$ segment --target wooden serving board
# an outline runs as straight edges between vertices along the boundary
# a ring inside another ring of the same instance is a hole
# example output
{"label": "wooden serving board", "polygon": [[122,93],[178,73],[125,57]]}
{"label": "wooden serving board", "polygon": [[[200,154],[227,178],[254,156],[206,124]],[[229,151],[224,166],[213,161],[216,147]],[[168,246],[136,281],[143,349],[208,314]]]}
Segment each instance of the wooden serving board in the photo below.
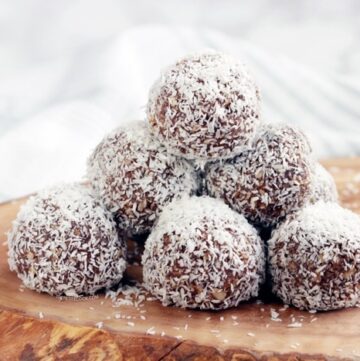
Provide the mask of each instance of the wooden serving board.
{"label": "wooden serving board", "polygon": [[[15,274],[9,271],[7,263],[6,232],[25,198],[0,205],[0,360],[190,360],[276,361],[283,360],[360,360],[360,308],[313,314],[297,310],[291,307],[286,309],[281,303],[262,304],[253,302],[222,312],[189,311],[171,307],[165,308],[156,301],[146,300],[137,306],[131,305],[114,306],[112,300],[101,295],[92,298],[76,300],[63,300],[24,289]],[[348,158],[322,162],[335,176],[343,205],[360,213],[360,158]],[[129,266],[128,278],[141,279],[140,266]],[[302,327],[289,327],[294,324]]]}

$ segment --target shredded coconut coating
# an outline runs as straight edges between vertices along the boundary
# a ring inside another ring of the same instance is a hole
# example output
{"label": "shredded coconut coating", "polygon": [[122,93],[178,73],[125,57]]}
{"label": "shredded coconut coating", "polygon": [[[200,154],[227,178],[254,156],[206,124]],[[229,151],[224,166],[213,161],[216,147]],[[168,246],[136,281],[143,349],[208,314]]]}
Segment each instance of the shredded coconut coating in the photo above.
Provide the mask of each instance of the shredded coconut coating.
{"label": "shredded coconut coating", "polygon": [[234,156],[247,147],[260,120],[260,98],[258,88],[245,65],[225,54],[210,51],[200,54],[190,55],[178,61],[163,72],[150,91],[147,109],[147,116],[152,133],[173,153],[189,159],[201,160],[227,158]]}
{"label": "shredded coconut coating", "polygon": [[313,171],[311,189],[309,200],[310,203],[315,203],[321,200],[327,202],[333,202],[338,203],[338,194],[336,184],[332,176],[320,163],[316,163]]}
{"label": "shredded coconut coating", "polygon": [[241,301],[247,300],[258,295],[259,285],[264,281],[265,261],[263,244],[256,231],[246,220],[243,216],[233,211],[221,201],[207,197],[187,197],[171,203],[164,209],[157,223],[147,241],[142,259],[144,284],[148,291],[161,301],[163,305],[174,305],[186,308],[192,308],[216,310],[237,306]]}
{"label": "shredded coconut coating", "polygon": [[302,207],[310,195],[311,175],[313,164],[310,145],[302,132],[291,126],[280,124],[264,124],[259,129],[254,139],[252,149],[244,152],[233,159],[222,162],[215,162],[208,165],[205,177],[206,186],[209,194],[214,197],[223,199],[230,207],[242,214],[252,223],[264,226],[271,226],[276,224],[288,214]]}
{"label": "shredded coconut coating", "polygon": [[318,310],[331,310],[355,306],[360,298],[360,217],[354,213],[341,207],[335,203],[327,203],[320,201],[315,204],[305,207],[296,214],[291,216],[274,231],[268,245],[270,270],[273,280],[273,292],[282,299],[284,303],[293,305],[301,309]]}
{"label": "shredded coconut coating", "polygon": [[75,297],[84,294],[93,294],[99,289],[113,285],[121,280],[126,266],[126,251],[124,239],[120,238],[110,212],[104,210],[99,202],[87,187],[77,184],[63,184],[44,190],[29,199],[19,212],[8,237],[8,260],[11,271],[15,271],[26,287],[41,292],[46,292],[52,295],[63,295]]}
{"label": "shredded coconut coating", "polygon": [[189,162],[167,153],[166,149],[157,142],[153,140],[149,133],[145,122],[138,122],[115,130],[103,139],[88,160],[88,170],[87,174],[92,186],[103,202],[107,209],[114,213],[120,229],[131,235],[137,235],[149,232],[163,207],[173,199],[179,198],[184,195],[190,195],[198,189],[198,181],[193,168]]}

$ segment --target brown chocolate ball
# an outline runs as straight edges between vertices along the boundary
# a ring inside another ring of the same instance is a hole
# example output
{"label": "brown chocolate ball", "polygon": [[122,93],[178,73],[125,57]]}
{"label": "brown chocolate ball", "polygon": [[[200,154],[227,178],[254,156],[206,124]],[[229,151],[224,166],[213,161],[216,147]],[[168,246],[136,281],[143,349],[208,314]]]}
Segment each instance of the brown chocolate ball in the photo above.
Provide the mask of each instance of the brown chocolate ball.
{"label": "brown chocolate ball", "polygon": [[300,309],[321,310],[331,310],[355,306],[360,299],[360,218],[357,214],[345,209],[334,203],[327,203],[320,201],[315,204],[305,207],[296,214],[292,215],[275,230],[268,244],[270,269],[273,281],[273,292],[288,304],[292,304]]}
{"label": "brown chocolate ball", "polygon": [[338,194],[336,184],[332,176],[320,163],[316,163],[313,171],[311,188],[309,200],[310,203],[315,203],[321,200],[327,202],[338,202]]}
{"label": "brown chocolate ball", "polygon": [[163,72],[151,89],[147,109],[147,116],[151,131],[170,152],[188,158],[202,161],[210,159],[228,158],[233,156],[247,147],[254,134],[255,129],[260,122],[260,100],[258,88],[245,65],[225,54],[214,52],[206,52],[206,53],[191,55],[179,60]]}
{"label": "brown chocolate ball", "polygon": [[107,209],[114,213],[120,229],[131,235],[137,235],[149,232],[163,207],[174,199],[191,194],[197,190],[198,186],[197,177],[191,164],[187,161],[167,153],[166,149],[150,136],[145,122],[137,122],[115,130],[102,140],[88,160],[88,177],[94,190],[99,196]]}
{"label": "brown chocolate ball", "polygon": [[74,297],[85,294],[93,294],[102,288],[111,286],[121,280],[126,266],[126,249],[124,240],[120,238],[110,212],[103,209],[100,203],[90,190],[82,185],[71,184],[57,186],[47,189],[30,198],[20,211],[8,236],[9,260],[10,269],[15,271],[26,287],[40,292],[44,292],[58,296],[65,295]]}
{"label": "brown chocolate ball", "polygon": [[242,153],[233,159],[222,162],[213,163],[208,166],[205,177],[207,189],[210,195],[222,199],[232,208],[241,213],[253,223],[265,226],[273,226],[288,214],[302,207],[309,196],[311,184],[311,176],[313,164],[310,146],[303,133],[291,126],[279,124],[267,124],[261,126],[254,139],[251,149]]}
{"label": "brown chocolate ball", "polygon": [[264,281],[265,260],[263,244],[256,231],[246,220],[243,216],[233,211],[220,200],[207,197],[192,197],[175,201],[165,207],[156,225],[145,244],[145,250],[142,258],[144,286],[165,305],[174,305],[187,308],[210,309],[224,309],[236,306],[241,302],[257,296],[259,289],[259,285]]}

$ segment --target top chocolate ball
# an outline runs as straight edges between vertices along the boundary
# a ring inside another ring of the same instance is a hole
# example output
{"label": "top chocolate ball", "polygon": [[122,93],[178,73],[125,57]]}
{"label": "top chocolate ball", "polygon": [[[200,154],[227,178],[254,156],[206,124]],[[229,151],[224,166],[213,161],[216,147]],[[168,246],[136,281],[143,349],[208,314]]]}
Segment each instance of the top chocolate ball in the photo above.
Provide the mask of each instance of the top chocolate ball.
{"label": "top chocolate ball", "polygon": [[167,147],[169,152],[189,159],[202,160],[228,158],[238,154],[249,145],[260,119],[260,98],[258,88],[245,65],[225,54],[214,52],[208,52],[202,54],[189,56],[180,60],[163,72],[151,89],[147,109],[147,115],[152,133]]}

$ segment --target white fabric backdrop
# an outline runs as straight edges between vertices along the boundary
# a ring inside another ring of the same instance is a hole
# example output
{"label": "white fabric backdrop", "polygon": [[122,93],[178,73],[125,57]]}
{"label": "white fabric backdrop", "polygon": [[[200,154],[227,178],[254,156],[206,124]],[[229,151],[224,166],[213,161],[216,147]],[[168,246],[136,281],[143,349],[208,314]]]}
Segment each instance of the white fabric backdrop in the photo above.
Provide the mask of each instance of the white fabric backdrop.
{"label": "white fabric backdrop", "polygon": [[88,46],[77,47],[40,61],[32,61],[30,65],[17,64],[16,72],[7,75],[1,73],[0,90],[0,201],[23,195],[55,182],[78,180],[84,176],[86,157],[105,133],[123,122],[143,116],[148,90],[162,68],[186,53],[206,48],[212,48],[228,52],[247,62],[258,80],[263,93],[263,117],[270,121],[285,121],[300,125],[311,138],[316,153],[319,157],[360,155],[360,84],[356,79],[311,69],[279,54],[266,51],[252,43],[211,30],[188,27],[171,27],[163,25],[146,25],[133,27],[106,38],[90,42]]}

